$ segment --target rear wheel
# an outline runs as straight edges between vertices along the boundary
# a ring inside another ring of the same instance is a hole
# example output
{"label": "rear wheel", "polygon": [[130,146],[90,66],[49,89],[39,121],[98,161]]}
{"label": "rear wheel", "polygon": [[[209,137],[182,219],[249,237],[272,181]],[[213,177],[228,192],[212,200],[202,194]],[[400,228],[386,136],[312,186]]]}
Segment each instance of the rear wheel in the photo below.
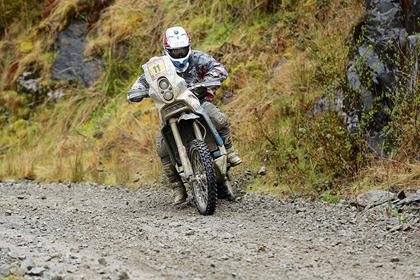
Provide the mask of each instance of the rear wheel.
{"label": "rear wheel", "polygon": [[193,191],[194,201],[199,212],[203,215],[210,215],[214,213],[216,207],[217,195],[217,186],[214,167],[211,155],[206,144],[202,140],[195,139],[189,144],[188,149],[189,155],[194,175],[194,177],[191,183]]}

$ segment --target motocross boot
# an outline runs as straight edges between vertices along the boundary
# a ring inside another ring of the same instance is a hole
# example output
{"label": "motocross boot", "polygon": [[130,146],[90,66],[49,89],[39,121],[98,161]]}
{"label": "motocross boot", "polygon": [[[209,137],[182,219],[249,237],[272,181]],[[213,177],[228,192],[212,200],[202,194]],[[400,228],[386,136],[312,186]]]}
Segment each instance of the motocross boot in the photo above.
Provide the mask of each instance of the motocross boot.
{"label": "motocross boot", "polygon": [[188,197],[185,187],[181,181],[179,181],[172,184],[175,193],[174,202],[175,205],[178,205],[183,203],[186,202],[187,197]]}
{"label": "motocross boot", "polygon": [[230,163],[232,167],[236,166],[242,163],[242,161],[238,154],[233,147],[231,147],[227,149],[227,159],[229,163]]}
{"label": "motocross boot", "polygon": [[187,197],[187,193],[184,185],[181,179],[177,173],[176,172],[174,167],[168,162],[165,162],[163,166],[164,173],[165,173],[171,186],[175,193],[174,200],[174,204],[177,205],[181,204],[185,202]]}
{"label": "motocross boot", "polygon": [[174,204],[177,205],[181,204],[185,202],[187,197],[187,193],[182,181],[175,168],[172,164],[165,144],[162,136],[160,134],[157,138],[157,144],[156,142],[157,151],[162,163],[163,171],[167,178],[170,185],[173,189],[175,193],[174,200]]}

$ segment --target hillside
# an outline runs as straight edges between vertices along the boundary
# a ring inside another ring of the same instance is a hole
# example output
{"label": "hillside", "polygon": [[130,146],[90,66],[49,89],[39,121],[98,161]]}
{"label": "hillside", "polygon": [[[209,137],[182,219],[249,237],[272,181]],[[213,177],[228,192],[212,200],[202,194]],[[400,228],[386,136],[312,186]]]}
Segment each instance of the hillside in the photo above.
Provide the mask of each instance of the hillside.
{"label": "hillside", "polygon": [[[195,1],[97,0],[46,0],[37,2],[24,0],[2,0],[0,6],[2,17],[0,21],[0,179],[23,178],[47,181],[91,181],[110,184],[128,184],[154,182],[160,175],[160,162],[154,150],[158,124],[154,106],[150,100],[137,104],[127,104],[126,92],[140,73],[141,65],[151,57],[161,53],[161,37],[165,28],[174,25],[183,25],[192,34],[193,48],[208,52],[225,64],[229,71],[229,78],[218,91],[217,104],[229,115],[236,145],[245,162],[236,173],[242,173],[249,168],[254,175],[263,165],[267,170],[267,176],[256,176],[249,189],[285,195],[293,193],[320,196],[329,201],[336,201],[338,196],[372,188],[418,188],[420,184],[420,114],[420,94],[417,82],[417,72],[412,73],[412,51],[401,51],[389,40],[375,52],[363,52],[375,44],[368,40],[376,36],[374,31],[377,1],[341,0],[262,0]],[[396,17],[400,17],[406,29],[406,37],[419,31],[416,21],[419,7],[408,7],[408,2],[388,1],[397,8]],[[383,65],[395,79],[390,87],[379,87],[382,72],[371,66],[371,58],[377,58],[372,64]],[[349,129],[349,120],[354,120],[357,115],[357,130]],[[385,58],[383,49],[392,54],[392,58]],[[395,72],[411,74],[397,76]],[[411,94],[406,94],[409,83]],[[408,40],[407,49],[413,48]],[[394,30],[392,25],[384,30]]]}

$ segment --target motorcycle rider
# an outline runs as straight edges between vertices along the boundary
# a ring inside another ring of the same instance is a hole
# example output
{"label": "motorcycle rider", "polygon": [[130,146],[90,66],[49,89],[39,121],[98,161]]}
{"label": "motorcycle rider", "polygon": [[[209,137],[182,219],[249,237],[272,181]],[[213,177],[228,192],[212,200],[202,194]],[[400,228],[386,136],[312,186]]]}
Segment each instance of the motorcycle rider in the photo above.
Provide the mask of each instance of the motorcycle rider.
{"label": "motorcycle rider", "polygon": [[[163,49],[164,55],[168,56],[174,65],[179,76],[185,79],[189,87],[196,83],[215,80],[224,81],[227,77],[228,73],[224,66],[219,62],[209,55],[200,51],[192,50],[191,45],[191,40],[187,32],[181,27],[171,27],[166,30],[163,40]],[[223,139],[227,150],[228,161],[232,166],[236,166],[242,162],[232,145],[232,139],[228,120],[225,114],[211,102],[214,98],[213,92],[209,89],[204,97],[200,102],[203,108],[208,115]],[[164,172],[175,191],[175,204],[180,204],[186,201],[187,195],[185,187],[175,168],[172,164],[164,142],[163,138],[160,134],[157,138],[157,152],[161,160]],[[139,102],[148,96],[149,86],[143,73],[135,82],[128,93],[128,100],[131,102]]]}

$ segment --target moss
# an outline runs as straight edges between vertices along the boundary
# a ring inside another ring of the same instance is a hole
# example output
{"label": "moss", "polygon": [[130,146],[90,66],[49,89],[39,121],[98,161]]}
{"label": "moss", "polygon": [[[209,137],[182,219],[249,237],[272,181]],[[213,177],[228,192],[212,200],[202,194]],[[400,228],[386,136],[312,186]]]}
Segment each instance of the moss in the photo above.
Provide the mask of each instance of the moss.
{"label": "moss", "polygon": [[321,196],[324,201],[328,203],[338,203],[340,200],[340,195],[338,195],[336,191],[328,190],[327,190],[323,192]]}

